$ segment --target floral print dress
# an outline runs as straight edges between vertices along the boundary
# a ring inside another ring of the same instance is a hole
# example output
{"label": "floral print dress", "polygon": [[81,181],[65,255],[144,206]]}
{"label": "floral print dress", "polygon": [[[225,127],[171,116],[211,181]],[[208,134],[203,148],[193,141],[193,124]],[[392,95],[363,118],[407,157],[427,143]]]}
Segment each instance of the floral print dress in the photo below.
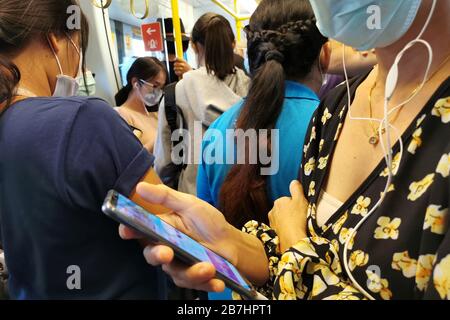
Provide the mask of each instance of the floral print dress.
{"label": "floral print dress", "polygon": [[[393,171],[395,175],[382,204],[361,225],[349,241],[347,253],[348,268],[359,286],[376,299],[450,299],[450,233],[449,229],[450,167],[450,78],[448,78],[435,93],[402,136],[404,147],[403,157],[400,162],[399,143],[394,146]],[[332,155],[347,112],[347,93],[345,85],[341,85],[322,102],[310,126],[304,150],[304,157],[300,176],[309,204],[307,219],[308,238],[304,239],[283,253],[279,252],[277,234],[267,226],[254,221],[247,223],[243,230],[259,237],[264,244],[269,258],[271,279],[266,287],[258,290],[272,299],[363,299],[368,298],[350,280],[343,263],[344,244],[355,227],[370,211],[380,198],[387,180],[388,172],[384,159],[356,191],[324,225],[319,227],[316,221],[316,209],[319,193],[327,176],[328,162]],[[352,96],[366,76],[350,80]]]}

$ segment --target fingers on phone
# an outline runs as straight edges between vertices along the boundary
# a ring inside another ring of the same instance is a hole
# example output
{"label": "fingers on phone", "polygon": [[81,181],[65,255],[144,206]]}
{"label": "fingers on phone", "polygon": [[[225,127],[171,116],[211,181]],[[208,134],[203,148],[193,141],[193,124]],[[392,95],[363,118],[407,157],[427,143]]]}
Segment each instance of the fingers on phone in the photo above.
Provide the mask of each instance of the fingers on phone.
{"label": "fingers on phone", "polygon": [[158,245],[154,246],[147,246],[144,250],[144,256],[147,262],[153,266],[157,266],[169,264],[171,263],[174,257],[174,253],[172,249],[166,246],[161,245]]}
{"label": "fingers on phone", "polygon": [[139,239],[143,238],[143,235],[132,229],[121,224],[119,227],[119,234],[122,239],[127,240],[135,239]]}
{"label": "fingers on phone", "polygon": [[137,187],[137,192],[142,198],[151,203],[155,204],[159,204],[164,206],[179,213],[183,213],[188,208],[192,207],[198,200],[196,197],[178,192],[166,186],[162,185],[153,185],[145,183],[140,183]]}
{"label": "fingers on phone", "polygon": [[206,262],[198,263],[189,267],[179,262],[174,262],[168,265],[163,265],[162,269],[171,276],[175,284],[179,287],[212,292],[221,292],[226,288],[222,280],[214,279],[216,271],[213,265]]}

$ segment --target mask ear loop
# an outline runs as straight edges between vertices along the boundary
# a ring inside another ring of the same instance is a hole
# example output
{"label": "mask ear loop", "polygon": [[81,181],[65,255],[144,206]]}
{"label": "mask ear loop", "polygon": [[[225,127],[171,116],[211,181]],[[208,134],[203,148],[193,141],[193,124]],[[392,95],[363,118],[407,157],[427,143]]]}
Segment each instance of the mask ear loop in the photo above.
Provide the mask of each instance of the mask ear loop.
{"label": "mask ear loop", "polygon": [[[370,300],[375,300],[375,298],[359,285],[359,284],[353,276],[348,265],[348,248],[349,244],[356,234],[357,231],[360,227],[381,204],[387,193],[393,179],[394,174],[392,170],[392,148],[390,140],[390,128],[394,129],[395,133],[397,134],[400,147],[400,158],[396,168],[399,168],[403,153],[403,142],[399,130],[394,126],[389,123],[389,115],[396,110],[410,101],[416,96],[426,83],[433,59],[433,52],[431,47],[428,42],[420,39],[427,27],[433,14],[436,4],[436,0],[433,0],[429,15],[422,29],[417,38],[408,43],[397,55],[393,65],[388,74],[386,81],[384,108],[384,115],[383,120],[360,117],[353,117],[351,114],[351,94],[345,62],[345,45],[343,45],[343,53],[342,57],[344,72],[346,82],[349,114],[349,118],[353,120],[370,120],[380,122],[378,131],[382,148],[388,171],[388,176],[386,185],[383,193],[378,201],[368,213],[365,217],[362,218],[356,226],[352,229],[345,242],[343,251],[344,267],[349,278],[355,287]],[[414,94],[406,100],[388,111],[388,105],[397,85],[398,75],[398,65],[404,53],[416,43],[421,43],[425,45],[429,54],[428,64],[422,82]],[[383,125],[386,129],[386,146],[383,137],[382,131]]]}
{"label": "mask ear loop", "polygon": [[79,76],[80,78],[83,73],[82,67],[83,59],[83,53],[80,47],[79,49],[71,37],[67,32],[66,35],[71,43],[73,45],[79,56],[79,69],[77,77],[78,78]]}
{"label": "mask ear loop", "polygon": [[59,59],[54,48],[53,47],[47,34],[47,40],[51,50],[54,55],[55,58],[60,71],[60,75],[63,75],[63,72],[61,64]]}

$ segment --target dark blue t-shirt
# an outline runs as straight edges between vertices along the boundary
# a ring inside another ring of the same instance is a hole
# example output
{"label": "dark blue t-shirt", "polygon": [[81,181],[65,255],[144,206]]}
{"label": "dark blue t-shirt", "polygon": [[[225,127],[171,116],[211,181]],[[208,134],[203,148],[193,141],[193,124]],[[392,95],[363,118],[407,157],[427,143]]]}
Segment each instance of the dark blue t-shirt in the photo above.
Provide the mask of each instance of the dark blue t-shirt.
{"label": "dark blue t-shirt", "polygon": [[[118,235],[118,224],[104,215],[100,209],[108,190],[114,189],[128,197],[135,186],[153,164],[154,158],[145,150],[126,124],[114,110],[102,100],[94,98],[75,98],[32,98],[15,103],[0,116],[0,228],[7,264],[10,272],[9,287],[13,299],[148,299],[159,298],[160,273],[145,262],[140,245],[134,241],[122,241]],[[77,289],[78,274],[81,288]]]}

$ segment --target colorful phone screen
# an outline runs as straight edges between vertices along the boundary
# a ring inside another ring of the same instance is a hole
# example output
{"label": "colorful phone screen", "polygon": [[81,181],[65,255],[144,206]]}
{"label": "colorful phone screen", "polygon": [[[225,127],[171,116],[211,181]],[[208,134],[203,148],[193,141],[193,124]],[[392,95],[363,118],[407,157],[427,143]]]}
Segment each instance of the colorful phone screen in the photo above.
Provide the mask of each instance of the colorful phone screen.
{"label": "colorful phone screen", "polygon": [[175,246],[188,253],[200,261],[212,263],[218,272],[240,286],[249,290],[250,288],[246,281],[242,277],[234,266],[222,257],[202,245],[188,236],[165,222],[156,216],[151,214],[122,195],[118,195],[116,206],[117,211],[127,215],[130,220],[146,229],[150,229],[155,233]]}

